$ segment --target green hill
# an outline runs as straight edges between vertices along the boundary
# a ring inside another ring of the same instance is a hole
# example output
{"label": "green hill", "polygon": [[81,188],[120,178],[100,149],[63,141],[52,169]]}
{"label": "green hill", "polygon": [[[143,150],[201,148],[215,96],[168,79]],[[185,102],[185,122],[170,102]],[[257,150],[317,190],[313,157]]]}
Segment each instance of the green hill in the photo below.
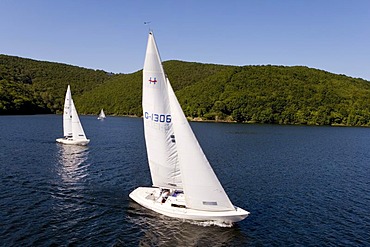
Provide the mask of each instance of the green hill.
{"label": "green hill", "polygon": [[[263,123],[329,125],[335,124],[357,126],[370,125],[370,82],[362,79],[357,79],[301,66],[288,67],[284,66],[229,66],[176,61],[166,61],[163,65],[177,95],[186,115],[193,119]],[[63,64],[38,61],[16,57],[0,55],[0,114],[20,114],[53,113],[60,112],[63,106],[66,85],[71,84],[73,96],[80,114],[97,114],[102,107],[108,115],[130,115],[141,116],[141,93],[142,75],[141,71],[130,74],[109,74],[103,71],[97,71]]]}
{"label": "green hill", "polygon": [[40,61],[5,55],[0,55],[0,114],[26,114],[49,113],[53,113],[61,111],[64,103],[64,96],[68,84],[71,84],[73,95],[77,96],[92,89],[111,77],[106,72],[93,70],[64,64]]}
{"label": "green hill", "polygon": [[[98,114],[101,108],[104,108],[105,113],[109,115],[130,115],[141,116],[142,114],[141,102],[142,94],[142,70],[131,74],[122,74],[113,76],[110,80],[77,98],[75,101],[79,106],[79,112],[87,114]],[[164,62],[164,68],[171,81],[171,83],[175,91],[184,90],[225,68],[225,66],[198,64],[200,63],[191,63],[176,61]]]}
{"label": "green hill", "polygon": [[370,117],[370,83],[364,80],[351,78],[343,75],[337,75],[323,71],[300,66],[291,67],[277,66],[245,66],[243,67],[229,67],[207,78],[184,89],[179,90],[178,95],[183,108],[188,116],[219,120],[232,120],[240,122],[250,121],[260,123],[301,124],[310,124],[327,125],[332,124],[355,125],[369,125]]}

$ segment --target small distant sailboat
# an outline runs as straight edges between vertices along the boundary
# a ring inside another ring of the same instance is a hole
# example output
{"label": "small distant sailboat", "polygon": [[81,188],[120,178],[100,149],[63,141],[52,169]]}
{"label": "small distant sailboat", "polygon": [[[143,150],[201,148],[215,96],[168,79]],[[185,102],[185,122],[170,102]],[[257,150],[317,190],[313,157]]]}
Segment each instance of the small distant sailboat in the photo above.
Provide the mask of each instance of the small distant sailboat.
{"label": "small distant sailboat", "polygon": [[103,120],[107,117],[106,116],[104,112],[102,108],[97,119],[99,120]]}
{"label": "small distant sailboat", "polygon": [[228,224],[243,220],[248,216],[249,212],[233,205],[228,197],[201,148],[182,110],[169,81],[164,72],[156,43],[152,32],[150,32],[147,47],[143,71],[143,93],[142,100],[144,129],[147,152],[153,187],[139,187],[130,193],[130,198],[139,204],[158,213],[171,217],[199,221],[208,221]]}
{"label": "small distant sailboat", "polygon": [[63,125],[64,137],[56,139],[55,141],[63,144],[80,145],[87,145],[91,140],[87,139],[83,129],[76,109],[71,94],[70,85],[68,85],[65,100],[63,118]]}

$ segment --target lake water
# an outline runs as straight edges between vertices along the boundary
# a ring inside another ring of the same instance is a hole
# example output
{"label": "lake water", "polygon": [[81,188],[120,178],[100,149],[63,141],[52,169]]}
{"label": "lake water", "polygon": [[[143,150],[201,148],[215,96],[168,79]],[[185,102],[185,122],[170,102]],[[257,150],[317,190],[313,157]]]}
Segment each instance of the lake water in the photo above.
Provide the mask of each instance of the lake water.
{"label": "lake water", "polygon": [[162,216],[141,207],[129,199],[128,194],[138,186],[151,186],[144,141],[142,118],[110,117],[101,122],[92,116],[82,116],[81,120],[87,136],[92,140],[87,147],[64,146],[56,143],[55,139],[62,136],[62,115],[37,115],[33,116],[0,116],[0,245],[6,246],[235,246],[370,246],[370,128],[288,126],[210,123],[190,123],[217,175],[233,203],[251,212],[249,217],[231,227],[209,226],[187,222]]}

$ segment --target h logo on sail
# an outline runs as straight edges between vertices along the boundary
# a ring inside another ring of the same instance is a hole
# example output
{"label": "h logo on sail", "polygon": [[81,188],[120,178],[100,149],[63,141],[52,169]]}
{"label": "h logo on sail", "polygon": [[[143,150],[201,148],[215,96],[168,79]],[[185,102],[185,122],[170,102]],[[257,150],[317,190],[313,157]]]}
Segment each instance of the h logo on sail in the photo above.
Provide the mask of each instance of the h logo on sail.
{"label": "h logo on sail", "polygon": [[149,84],[152,84],[153,82],[154,86],[157,82],[156,77],[154,77],[153,81],[151,76],[150,78],[149,80]]}

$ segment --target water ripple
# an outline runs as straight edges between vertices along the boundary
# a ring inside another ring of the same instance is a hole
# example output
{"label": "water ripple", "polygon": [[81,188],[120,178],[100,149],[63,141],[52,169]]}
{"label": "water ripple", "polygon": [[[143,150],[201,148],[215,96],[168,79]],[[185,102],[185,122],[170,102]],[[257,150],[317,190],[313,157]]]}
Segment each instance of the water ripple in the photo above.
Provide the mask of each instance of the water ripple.
{"label": "water ripple", "polygon": [[59,145],[54,141],[63,128],[61,116],[0,116],[0,133],[8,133],[0,137],[0,232],[1,246],[214,246],[370,246],[370,182],[368,173],[370,161],[370,137],[369,128],[340,128],[199,123],[191,123],[203,149],[233,203],[251,212],[247,219],[230,227],[213,226],[206,222],[198,224],[162,216],[140,206],[129,199],[128,195],[135,187],[151,185],[151,180],[146,155],[141,119],[112,117],[103,122],[97,121],[95,117],[81,117],[85,130],[91,141],[87,147],[79,147]]}

